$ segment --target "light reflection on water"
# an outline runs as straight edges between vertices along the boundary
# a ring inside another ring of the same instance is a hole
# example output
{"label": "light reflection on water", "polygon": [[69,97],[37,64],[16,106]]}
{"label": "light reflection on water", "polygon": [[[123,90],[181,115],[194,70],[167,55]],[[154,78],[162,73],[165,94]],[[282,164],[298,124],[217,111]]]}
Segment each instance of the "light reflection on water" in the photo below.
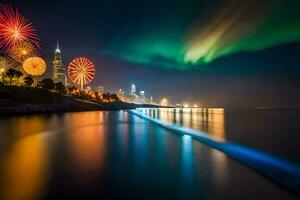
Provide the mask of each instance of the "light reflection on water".
{"label": "light reflection on water", "polygon": [[193,145],[193,141],[190,135],[184,135],[182,136],[181,147],[181,171],[182,179],[181,181],[182,185],[181,189],[183,194],[182,198],[190,198],[193,196],[192,195],[188,193],[188,189],[186,188],[191,188],[195,187],[195,183],[193,178],[195,175],[195,170],[194,161],[193,156],[194,158]]}
{"label": "light reflection on water", "polygon": [[[122,156],[126,153],[128,152],[129,140],[129,127],[128,123],[118,123],[116,129],[117,127],[117,141],[119,146],[120,152],[120,153]],[[130,115],[126,112],[120,112],[118,115],[119,122],[120,121],[128,121],[128,115]]]}
{"label": "light reflection on water", "polygon": [[225,124],[224,109],[220,108],[141,108],[136,110],[143,114],[153,118],[161,120],[166,122],[180,125],[186,127],[195,129],[204,132],[208,133],[214,138],[218,140],[226,140]]}
{"label": "light reflection on water", "polygon": [[17,200],[22,199],[26,200],[37,199],[41,195],[41,191],[45,184],[47,180],[48,169],[49,165],[47,154],[47,146],[44,139],[45,134],[38,134],[34,135],[28,136],[21,140],[17,142],[12,146],[10,147],[10,151],[8,152],[3,160],[2,166],[5,171],[1,172],[3,173],[2,186],[0,190],[3,196],[2,199]]}
{"label": "light reflection on water", "polygon": [[[273,196],[286,197],[286,191],[282,191],[255,173],[235,162],[231,162],[227,156],[202,144],[188,136],[181,136],[173,134],[158,126],[153,125],[147,121],[124,112],[84,112],[82,113],[73,113],[15,117],[0,120],[0,183],[0,200],[68,199],[86,199],[90,194],[97,199],[120,199],[124,196],[139,199],[149,198],[154,199],[179,199],[222,199],[224,193],[234,194],[237,199],[243,199],[248,193],[253,194],[267,191],[267,197]],[[195,110],[185,109],[181,110],[175,109],[155,111],[148,109],[147,113],[172,123],[180,124],[206,132],[217,138],[225,139],[224,110],[215,109]],[[256,189],[246,188],[250,179],[250,184],[256,185]]]}
{"label": "light reflection on water", "polygon": [[184,180],[192,178],[193,174],[193,167],[194,169],[193,162],[193,143],[191,136],[187,135],[183,135],[185,136],[182,136],[182,147],[181,151],[182,163],[182,173],[185,178]]}
{"label": "light reflection on water", "polygon": [[[80,128],[73,131],[72,134],[69,134],[70,140],[70,148],[72,156],[74,165],[78,174],[80,177],[89,178],[94,176],[93,174],[102,169],[104,163],[105,157],[105,144],[106,146],[105,137],[105,133],[104,128],[106,127],[100,126],[87,126],[89,127]],[[78,173],[79,169],[80,173]]]}

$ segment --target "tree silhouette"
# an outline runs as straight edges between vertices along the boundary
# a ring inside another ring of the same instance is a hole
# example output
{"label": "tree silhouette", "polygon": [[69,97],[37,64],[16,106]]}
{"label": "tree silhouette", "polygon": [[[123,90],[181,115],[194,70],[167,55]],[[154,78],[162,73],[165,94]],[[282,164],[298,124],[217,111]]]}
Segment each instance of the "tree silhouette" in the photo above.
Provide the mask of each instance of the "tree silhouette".
{"label": "tree silhouette", "polygon": [[41,87],[46,90],[50,90],[55,89],[55,85],[53,80],[49,78],[45,78],[47,79],[43,79],[41,82]]}
{"label": "tree silhouette", "polygon": [[77,91],[76,93],[77,89],[75,86],[70,86],[72,87],[68,87],[68,93],[74,96],[75,94],[76,96]]}
{"label": "tree silhouette", "polygon": [[19,86],[19,82],[20,78],[24,75],[23,74],[21,71],[15,70],[15,76],[16,76],[18,80],[18,84]]}
{"label": "tree silhouette", "polygon": [[77,90],[77,87],[73,86],[72,86],[67,89],[70,91],[72,91]]}
{"label": "tree silhouette", "polygon": [[11,68],[9,68],[6,72],[6,76],[9,77],[9,85],[11,85],[13,77],[17,76],[16,75],[16,70]]}
{"label": "tree silhouette", "polygon": [[115,94],[111,94],[108,92],[103,94],[102,95],[102,100],[105,102],[121,102],[117,95]]}
{"label": "tree silhouette", "polygon": [[113,93],[115,94],[111,94],[110,97],[111,101],[114,102],[121,102],[118,96],[116,95],[118,94]]}
{"label": "tree silhouette", "polygon": [[34,82],[33,78],[29,76],[28,76],[24,78],[24,82],[27,87],[30,87]]}
{"label": "tree silhouette", "polygon": [[58,82],[56,83],[55,84],[55,88],[56,92],[61,94],[65,94],[66,90],[66,89],[62,82]]}

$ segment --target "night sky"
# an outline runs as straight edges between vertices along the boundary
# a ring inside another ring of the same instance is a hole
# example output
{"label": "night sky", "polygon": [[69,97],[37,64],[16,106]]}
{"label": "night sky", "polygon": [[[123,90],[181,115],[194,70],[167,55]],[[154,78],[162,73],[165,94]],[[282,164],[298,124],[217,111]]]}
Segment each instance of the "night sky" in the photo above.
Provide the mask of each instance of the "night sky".
{"label": "night sky", "polygon": [[[135,83],[138,90],[145,90],[146,95],[151,95],[157,101],[163,97],[168,97],[172,103],[196,103],[205,106],[248,107],[268,106],[285,107],[300,107],[300,0],[294,0],[183,0],[127,0],[69,1],[12,0],[6,1],[18,8],[23,14],[27,16],[38,31],[43,50],[42,55],[50,67],[57,39],[59,41],[65,66],[74,58],[78,56],[85,56],[93,60],[96,66],[96,77],[90,85],[94,86],[103,85],[110,91],[115,91],[121,88],[128,92],[131,83]],[[52,74],[49,66],[46,76]]]}

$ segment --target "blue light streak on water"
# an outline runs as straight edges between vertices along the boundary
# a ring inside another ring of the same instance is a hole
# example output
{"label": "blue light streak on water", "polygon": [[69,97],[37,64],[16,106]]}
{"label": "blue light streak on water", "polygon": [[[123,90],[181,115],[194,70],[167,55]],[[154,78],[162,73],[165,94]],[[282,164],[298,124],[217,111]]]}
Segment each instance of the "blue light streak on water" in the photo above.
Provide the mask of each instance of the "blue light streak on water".
{"label": "blue light streak on water", "polygon": [[156,119],[149,117],[134,110],[131,110],[127,112],[148,120],[164,128],[177,134],[183,135],[183,140],[188,140],[188,136],[199,141],[208,145],[213,148],[217,149],[239,161],[244,164],[254,169],[258,172],[268,177],[295,192],[300,193],[300,165],[291,162],[280,158],[270,154],[257,150],[238,144],[227,141],[217,141],[213,138],[206,134],[202,132],[169,123]]}
{"label": "blue light streak on water", "polygon": [[189,135],[184,135],[182,136],[181,151],[181,156],[180,154],[181,160],[181,165],[182,163],[181,170],[182,168],[181,174],[182,178],[181,182],[182,186],[180,187],[182,196],[182,199],[193,199],[193,195],[188,192],[191,188],[198,189],[194,187],[196,187],[197,183],[196,185],[194,181],[195,173],[195,165],[193,157],[193,141],[191,136]]}

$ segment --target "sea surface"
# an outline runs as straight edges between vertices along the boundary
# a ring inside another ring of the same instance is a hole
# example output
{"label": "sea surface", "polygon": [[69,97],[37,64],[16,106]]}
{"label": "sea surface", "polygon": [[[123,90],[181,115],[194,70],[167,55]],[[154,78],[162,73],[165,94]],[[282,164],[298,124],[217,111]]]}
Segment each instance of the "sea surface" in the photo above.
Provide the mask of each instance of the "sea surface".
{"label": "sea surface", "polygon": [[[197,141],[186,135],[177,135],[148,121],[123,111],[97,111],[87,112],[39,115],[0,118],[0,200],[62,199],[299,199],[298,195],[286,189],[223,153]],[[299,135],[300,127],[300,110],[235,110],[213,109],[187,109],[182,110],[166,109],[139,110],[149,116],[186,127],[196,129],[210,135],[218,140],[226,140],[241,144],[270,153],[293,162],[299,163],[300,159]]]}

